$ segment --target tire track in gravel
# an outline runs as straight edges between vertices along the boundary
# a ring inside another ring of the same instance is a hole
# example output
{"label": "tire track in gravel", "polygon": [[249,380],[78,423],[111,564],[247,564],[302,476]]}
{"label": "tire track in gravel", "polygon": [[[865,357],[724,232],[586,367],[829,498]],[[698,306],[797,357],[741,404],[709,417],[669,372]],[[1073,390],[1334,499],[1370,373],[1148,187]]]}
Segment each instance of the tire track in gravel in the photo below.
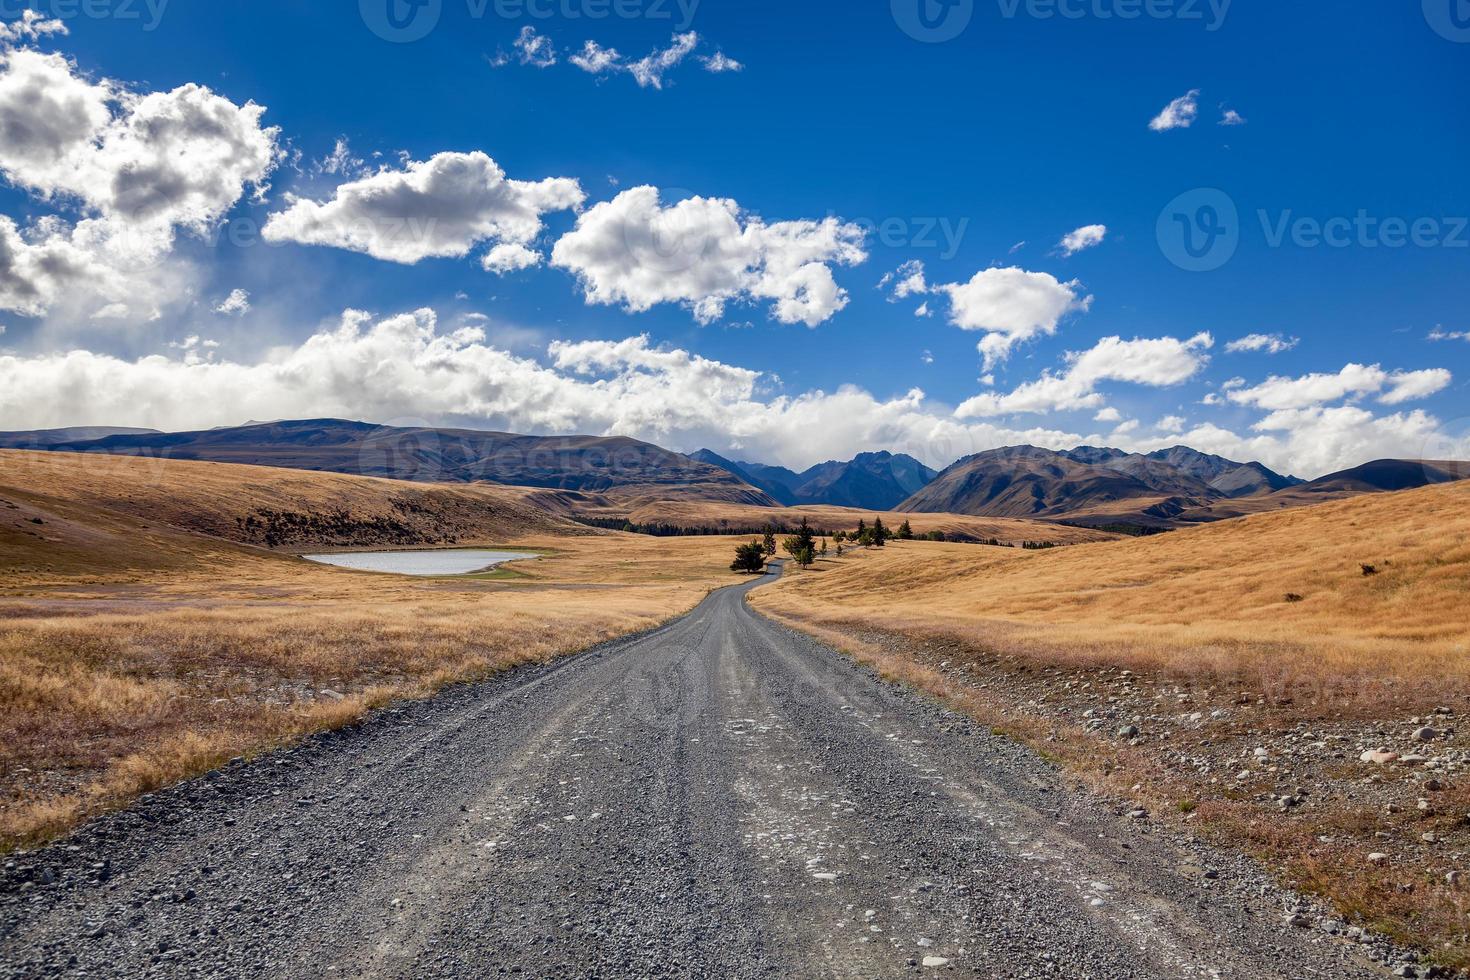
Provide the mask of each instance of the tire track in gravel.
{"label": "tire track in gravel", "polygon": [[[1356,950],[1321,933],[1282,925],[1283,897],[1246,865],[1115,814],[1026,750],[859,668],[840,653],[756,615],[742,600],[769,577],[714,594],[687,617],[648,634],[386,712],[359,727],[155,795],[45,850],[15,857],[0,875],[0,977],[765,977],[890,977],[945,971],[985,977],[1350,978],[1381,976]],[[1212,878],[1198,872],[1206,859],[1222,869]]]}

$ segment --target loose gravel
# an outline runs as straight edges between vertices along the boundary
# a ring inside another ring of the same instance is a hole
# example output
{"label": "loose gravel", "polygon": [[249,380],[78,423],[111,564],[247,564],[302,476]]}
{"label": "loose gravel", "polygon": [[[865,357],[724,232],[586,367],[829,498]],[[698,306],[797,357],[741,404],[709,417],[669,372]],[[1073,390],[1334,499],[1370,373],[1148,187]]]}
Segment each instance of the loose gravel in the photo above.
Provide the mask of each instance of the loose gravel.
{"label": "loose gravel", "polygon": [[1354,944],[1314,926],[1319,913],[1270,884],[1248,861],[1218,855],[1075,789],[1035,754],[856,666],[845,656],[751,612],[743,595],[766,579],[716,593],[687,617],[654,632],[381,713],[363,724],[156,794],[46,849],[11,857],[0,874],[0,977],[888,977],[950,973],[984,977],[1260,977],[1349,978],[1383,976]]}

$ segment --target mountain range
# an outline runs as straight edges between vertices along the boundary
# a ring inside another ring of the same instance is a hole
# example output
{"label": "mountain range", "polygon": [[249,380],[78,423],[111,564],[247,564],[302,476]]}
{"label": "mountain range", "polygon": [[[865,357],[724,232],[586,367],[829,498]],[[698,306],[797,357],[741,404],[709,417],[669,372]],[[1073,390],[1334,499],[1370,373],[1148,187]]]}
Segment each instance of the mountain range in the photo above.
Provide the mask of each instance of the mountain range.
{"label": "mountain range", "polygon": [[799,473],[783,467],[747,462],[734,462],[706,449],[691,454],[692,459],[720,467],[758,488],[784,506],[825,505],[889,511],[931,483],[938,473],[911,456],[886,452],[863,453],[848,461],[827,461]]}
{"label": "mountain range", "polygon": [[848,461],[827,461],[799,473],[784,467],[728,459],[708,449],[685,455],[627,437],[530,436],[465,429],[394,427],[331,419],[272,422],[181,433],[99,427],[0,433],[0,448],[102,453],[248,464],[356,474],[420,482],[503,484],[558,492],[544,497],[567,515],[588,514],[610,521],[636,507],[646,512],[663,502],[713,502],[761,507],[821,505],[869,510],[1042,520],[1124,531],[1160,530],[1358,495],[1470,478],[1470,463],[1381,460],[1308,482],[1274,472],[1258,462],[1240,462],[1179,446],[1142,455],[1099,446],[1057,451],[1023,445],[969,455],[938,473],[911,456],[886,452],[863,453]]}

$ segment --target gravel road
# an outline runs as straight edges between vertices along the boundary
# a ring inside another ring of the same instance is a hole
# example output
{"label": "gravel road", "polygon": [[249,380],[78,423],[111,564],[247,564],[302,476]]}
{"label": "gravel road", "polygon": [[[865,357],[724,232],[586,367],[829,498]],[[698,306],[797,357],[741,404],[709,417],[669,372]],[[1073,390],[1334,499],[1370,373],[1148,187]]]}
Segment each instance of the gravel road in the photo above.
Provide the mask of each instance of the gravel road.
{"label": "gravel road", "polygon": [[382,713],[364,725],[156,794],[46,850],[13,857],[0,877],[0,977],[888,977],[949,972],[982,977],[1383,977],[1356,946],[1286,921],[1294,906],[1240,859],[1225,859],[1074,789],[1050,766],[1022,748],[863,671],[842,655],[752,613],[743,596],[770,577],[715,593],[687,617],[653,632]]}

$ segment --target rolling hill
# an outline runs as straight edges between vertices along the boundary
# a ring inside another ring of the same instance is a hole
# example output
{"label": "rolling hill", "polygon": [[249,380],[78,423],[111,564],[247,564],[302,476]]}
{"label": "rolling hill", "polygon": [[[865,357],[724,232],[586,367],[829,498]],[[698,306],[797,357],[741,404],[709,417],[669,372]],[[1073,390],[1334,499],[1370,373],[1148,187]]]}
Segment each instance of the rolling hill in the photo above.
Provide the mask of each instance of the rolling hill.
{"label": "rolling hill", "polygon": [[632,438],[580,436],[535,437],[464,429],[391,427],[343,420],[325,419],[276,422],[182,433],[133,432],[34,444],[39,449],[206,461],[353,474],[419,482],[452,483],[488,482],[507,485],[647,496],[652,492],[677,499],[706,499],[774,506],[775,501],[728,471]]}
{"label": "rolling hill", "polygon": [[1091,526],[1160,530],[1331,501],[1357,495],[1416,488],[1470,477],[1470,464],[1458,463],[1381,460],[1308,482],[1275,473],[1259,463],[1240,463],[1179,446],[1145,455],[1087,446],[1061,453],[1027,446],[993,450],[960,460],[897,508],[903,512],[947,512],[980,516],[1043,519]]}
{"label": "rolling hill", "polygon": [[848,461],[827,461],[799,473],[783,467],[729,460],[708,449],[690,455],[692,459],[720,467],[762,490],[776,501],[786,506],[823,505],[889,511],[932,481],[938,473],[910,456],[885,452],[863,453]]}

